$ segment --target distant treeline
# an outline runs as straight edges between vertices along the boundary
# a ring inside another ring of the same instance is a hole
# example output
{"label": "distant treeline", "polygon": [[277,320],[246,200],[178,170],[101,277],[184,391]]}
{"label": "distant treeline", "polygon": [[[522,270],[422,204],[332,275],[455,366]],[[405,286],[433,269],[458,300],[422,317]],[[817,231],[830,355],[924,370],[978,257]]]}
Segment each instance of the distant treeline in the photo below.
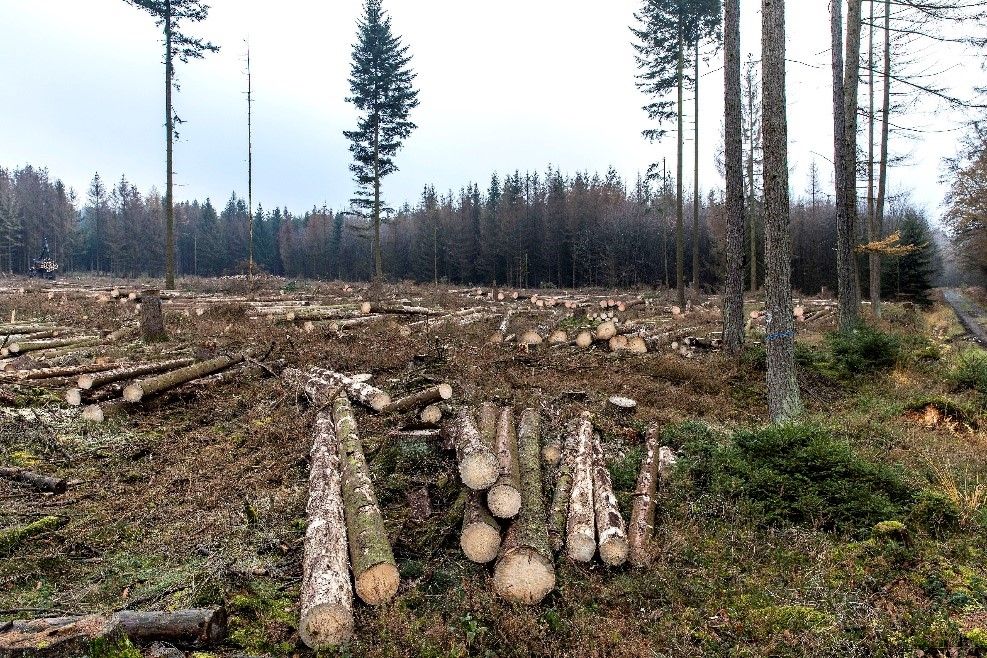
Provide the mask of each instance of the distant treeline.
{"label": "distant treeline", "polygon": [[[384,271],[393,279],[534,287],[674,285],[676,260],[674,198],[670,182],[656,188],[640,180],[629,188],[612,169],[606,175],[520,174],[492,178],[485,191],[473,183],[456,193],[439,194],[428,186],[417,203],[392,212],[383,232]],[[82,202],[44,170],[28,166],[14,171],[0,169],[0,270],[24,274],[46,238],[64,270],[105,272],[121,276],[164,274],[164,214],[161,196],[154,190],[144,194],[124,178],[109,186],[97,175]],[[298,215],[280,207],[269,211],[259,205],[254,214],[254,261],[261,270],[290,277],[368,279],[372,272],[371,251],[365,220],[352,214],[316,209]],[[239,273],[246,270],[248,243],[248,213],[245,201],[234,194],[220,210],[209,200],[175,204],[177,273],[205,276]],[[824,194],[793,201],[793,286],[808,294],[836,285],[834,207]],[[717,286],[723,265],[724,218],[722,198],[712,193],[700,202],[700,285]],[[893,204],[885,225],[888,233],[903,227],[923,244],[932,241],[925,216],[903,200]],[[763,236],[756,199],[747,213],[754,218],[757,286],[763,284]],[[687,207],[685,222],[685,278],[691,282],[692,209]],[[900,259],[886,258],[887,294],[900,289]],[[750,237],[748,233],[745,272],[750,285]],[[922,255],[935,264],[931,244]]]}

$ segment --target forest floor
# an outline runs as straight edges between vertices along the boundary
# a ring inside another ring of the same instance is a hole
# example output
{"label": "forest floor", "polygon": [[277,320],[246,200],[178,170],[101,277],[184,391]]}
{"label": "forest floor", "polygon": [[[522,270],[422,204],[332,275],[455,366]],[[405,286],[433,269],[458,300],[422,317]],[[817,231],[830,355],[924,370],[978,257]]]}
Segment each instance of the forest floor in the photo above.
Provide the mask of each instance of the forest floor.
{"label": "forest floor", "polygon": [[[247,320],[243,303],[216,304],[200,315],[165,314],[170,341],[155,349],[207,354],[250,346],[293,367],[319,366],[366,374],[395,397],[431,382],[451,382],[457,404],[488,402],[543,409],[551,435],[582,410],[593,411],[621,507],[627,518],[648,425],[662,426],[666,443],[681,452],[680,464],[660,491],[651,565],[642,569],[579,565],[559,556],[557,589],[535,608],[505,604],[492,593],[490,567],[468,562],[459,548],[462,490],[451,453],[411,453],[386,440],[397,419],[358,411],[359,426],[402,579],[395,601],[378,609],[356,604],[357,637],[339,656],[987,656],[987,360],[940,297],[928,309],[890,302],[866,345],[841,343],[831,338],[834,317],[798,325],[798,376],[808,414],[781,439],[765,440],[764,354],[754,333],[741,360],[713,350],[687,358],[671,349],[640,354],[563,346],[526,350],[513,343],[489,343],[500,316],[470,325],[401,331],[413,318],[390,318],[339,332]],[[132,609],[160,610],[224,604],[230,615],[230,638],[196,657],[311,655],[296,632],[313,412],[275,377],[252,377],[182,391],[145,404],[141,410],[92,426],[63,404],[60,390],[0,383],[0,465],[22,466],[71,479],[66,495],[40,495],[0,479],[0,529],[45,515],[65,516],[68,524],[0,556],[0,620]],[[43,283],[5,280],[0,285],[27,286],[24,294],[0,294],[0,317],[49,319],[72,326],[111,331],[133,316],[132,306],[50,297]],[[377,295],[450,310],[476,305],[476,299],[443,287],[396,285],[368,291],[367,287],[273,281],[266,292],[342,301]],[[556,312],[518,313],[513,330],[577,326],[585,321]],[[616,393],[638,400],[636,416],[618,419],[606,411],[606,398]],[[675,322],[716,328],[713,298]],[[242,281],[202,280],[181,285],[240,296]],[[879,506],[859,501],[859,491],[892,481]],[[643,290],[642,295],[668,305],[669,293]],[[71,285],[112,285],[91,278]],[[118,655],[135,656],[132,646],[120,646]],[[870,358],[887,347],[891,358]],[[819,500],[799,498],[811,489]]]}

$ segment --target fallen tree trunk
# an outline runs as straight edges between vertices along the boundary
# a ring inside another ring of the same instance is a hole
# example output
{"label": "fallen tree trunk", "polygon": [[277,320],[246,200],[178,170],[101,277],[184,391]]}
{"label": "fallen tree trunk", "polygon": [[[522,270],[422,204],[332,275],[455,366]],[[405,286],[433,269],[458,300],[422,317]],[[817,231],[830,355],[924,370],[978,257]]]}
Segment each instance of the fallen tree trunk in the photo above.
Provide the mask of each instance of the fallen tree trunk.
{"label": "fallen tree trunk", "polygon": [[350,402],[345,396],[339,396],[333,401],[332,414],[336,435],[339,442],[342,478],[342,494],[353,575],[357,595],[368,605],[381,605],[391,600],[397,592],[401,580],[384,526],[382,515],[375,495]]}
{"label": "fallen tree trunk", "polygon": [[494,572],[494,589],[497,594],[508,600],[530,605],[539,603],[554,589],[556,580],[552,553],[549,542],[545,520],[540,459],[540,437],[538,412],[533,409],[525,409],[521,416],[518,438],[518,455],[523,473],[522,486],[523,503],[517,519],[511,525],[504,540]]}
{"label": "fallen tree trunk", "polygon": [[84,403],[90,405],[121,397],[124,387],[120,384],[115,384],[96,390],[84,390],[77,388],[69,388],[66,392],[64,397],[67,404],[71,406],[82,406]]}
{"label": "fallen tree trunk", "polygon": [[578,450],[580,417],[570,420],[566,427],[565,439],[560,450],[559,462],[553,496],[547,515],[548,532],[551,546],[554,552],[559,552],[564,545],[567,526],[567,521],[573,481],[573,463],[575,454]]}
{"label": "fallen tree trunk", "polygon": [[303,577],[301,588],[299,634],[303,642],[312,649],[322,649],[335,647],[349,640],[354,634],[353,595],[350,577],[342,491],[339,449],[331,412],[323,409],[316,418],[310,455],[309,497],[307,507],[308,522],[304,544]]}
{"label": "fallen tree trunk", "polygon": [[61,494],[65,492],[67,487],[67,480],[63,478],[57,478],[33,472],[26,469],[14,467],[0,467],[0,478],[3,478],[29,485],[37,491]]}
{"label": "fallen tree trunk", "polygon": [[83,408],[81,416],[83,420],[99,423],[103,422],[108,418],[118,415],[125,410],[131,404],[122,398],[118,398],[102,403],[89,405]]}
{"label": "fallen tree trunk", "polygon": [[387,413],[401,412],[426,406],[432,403],[450,399],[453,393],[452,387],[448,384],[443,383],[436,386],[425,389],[392,402],[381,411]]}
{"label": "fallen tree trunk", "polygon": [[69,377],[86,373],[96,373],[108,371],[119,367],[119,364],[111,363],[109,364],[91,364],[72,366],[42,368],[27,370],[15,371],[12,375],[20,380],[27,380],[48,379],[65,377]]}
{"label": "fallen tree trunk", "polygon": [[[454,432],[454,438],[461,479],[466,486],[474,490],[486,490],[496,482],[499,475],[499,463],[485,432],[483,433],[478,429],[470,411],[464,407],[457,417]],[[485,429],[487,425],[481,420]]]}
{"label": "fallen tree trunk", "polygon": [[572,486],[568,510],[566,547],[568,556],[575,561],[587,562],[591,560],[596,551],[596,537],[593,490],[593,459],[592,438],[593,428],[588,411],[584,412],[578,422],[577,433],[572,460]]}
{"label": "fallen tree trunk", "polygon": [[66,347],[80,348],[95,345],[100,342],[99,338],[94,336],[59,339],[35,341],[28,341],[12,343],[7,348],[11,354],[21,354],[32,351],[38,351]]}
{"label": "fallen tree trunk", "polygon": [[51,516],[46,516],[32,522],[22,525],[0,530],[0,555],[7,555],[15,548],[25,541],[35,536],[57,530],[64,526],[68,521],[65,517]]}
{"label": "fallen tree trunk", "polygon": [[502,343],[506,337],[511,320],[514,314],[514,310],[512,309],[506,312],[499,325],[495,333],[491,335],[489,342],[494,343]]}
{"label": "fallen tree trunk", "polygon": [[658,475],[660,430],[653,425],[646,433],[646,452],[638,477],[632,504],[631,518],[628,533],[629,557],[631,564],[635,566],[643,566],[647,561],[647,549],[653,533]]}
{"label": "fallen tree trunk", "polygon": [[423,307],[404,305],[385,305],[368,302],[363,302],[360,310],[363,315],[373,314],[371,313],[382,314],[424,315],[431,316],[444,315],[443,311]]}
{"label": "fallen tree trunk", "polygon": [[619,509],[614,492],[610,473],[606,465],[600,438],[596,435],[593,440],[593,489],[597,531],[599,539],[599,551],[602,562],[610,566],[619,566],[626,561],[628,554],[628,540],[624,521]]}
{"label": "fallen tree trunk", "polygon": [[77,384],[79,389],[86,390],[97,388],[109,383],[131,379],[145,375],[165,372],[188,366],[194,363],[194,358],[183,358],[165,361],[132,365],[121,367],[117,364],[106,372],[100,372],[96,374],[84,374],[79,377]]}
{"label": "fallen tree trunk", "polygon": [[352,397],[357,401],[375,411],[380,412],[387,408],[391,403],[390,395],[383,391],[365,382],[357,380],[337,372],[321,368],[312,368],[311,372],[325,381],[328,386],[342,386],[346,391],[348,396]]}
{"label": "fallen tree trunk", "polygon": [[245,356],[241,353],[236,355],[225,355],[204,361],[132,383],[124,389],[123,399],[130,403],[136,403],[147,397],[223,370],[244,360]]}
{"label": "fallen tree trunk", "polygon": [[0,627],[0,651],[37,650],[47,650],[75,640],[88,640],[121,635],[137,642],[164,641],[181,646],[202,647],[214,645],[226,636],[226,614],[224,608],[212,608],[165,612],[120,611],[109,616],[91,615],[12,621]]}
{"label": "fallen tree trunk", "polygon": [[489,511],[482,498],[482,493],[475,491],[471,491],[464,509],[464,514],[460,545],[467,558],[476,563],[487,563],[495,559],[499,552],[501,544],[500,526]]}
{"label": "fallen tree trunk", "polygon": [[520,509],[522,502],[520,487],[520,475],[518,455],[518,439],[514,424],[513,413],[509,406],[500,410],[496,433],[496,452],[498,463],[498,479],[487,493],[487,505],[493,515],[502,519],[514,518]]}

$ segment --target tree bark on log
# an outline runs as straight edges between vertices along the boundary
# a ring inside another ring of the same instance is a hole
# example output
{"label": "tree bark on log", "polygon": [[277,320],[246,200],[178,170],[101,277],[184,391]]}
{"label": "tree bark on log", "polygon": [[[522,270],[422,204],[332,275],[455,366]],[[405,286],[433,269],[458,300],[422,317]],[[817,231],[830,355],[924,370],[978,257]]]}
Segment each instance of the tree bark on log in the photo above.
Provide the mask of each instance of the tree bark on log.
{"label": "tree bark on log", "polygon": [[79,337],[60,339],[36,341],[28,341],[12,343],[7,348],[11,354],[22,354],[26,352],[37,351],[66,347],[81,348],[96,345],[100,342],[99,338],[94,336],[87,336],[85,337]]}
{"label": "tree bark on log", "polygon": [[628,533],[629,559],[633,566],[643,566],[647,561],[647,549],[653,532],[658,475],[660,430],[653,425],[646,433],[646,450],[637,481],[632,506],[631,518]]}
{"label": "tree bark on log", "polygon": [[443,383],[436,386],[425,389],[392,402],[381,411],[384,413],[390,413],[401,412],[426,406],[432,403],[450,399],[453,393],[452,387],[448,384]]}
{"label": "tree bark on log", "polygon": [[29,485],[36,491],[60,494],[65,493],[67,486],[67,480],[63,478],[59,478],[48,476],[30,471],[26,469],[14,467],[0,467],[0,478],[3,478]]}
{"label": "tree bark on log", "polygon": [[459,466],[460,475],[464,484],[471,489],[479,491],[488,489],[496,482],[499,475],[499,462],[486,435],[478,429],[470,411],[464,408],[460,412],[457,418],[454,433],[454,438]]}
{"label": "tree bark on log", "polygon": [[222,640],[226,633],[226,614],[223,608],[185,610],[173,612],[147,612],[123,611],[107,616],[94,615],[11,621],[0,627],[0,651],[35,650],[45,650],[76,640],[89,640],[116,635],[122,635],[139,642],[164,641],[181,646],[202,647],[210,646]]}
{"label": "tree bark on log", "polygon": [[79,389],[86,390],[97,388],[109,383],[131,379],[145,375],[165,372],[188,366],[194,363],[194,358],[183,358],[159,362],[139,364],[122,367],[118,364],[113,366],[107,371],[94,374],[84,374],[79,377],[77,384]]}
{"label": "tree bark on log", "polygon": [[301,589],[299,635],[306,645],[314,649],[323,649],[337,646],[352,638],[354,632],[353,593],[350,578],[348,548],[342,490],[341,468],[338,443],[330,410],[323,410],[317,416],[314,427],[310,461],[309,494],[307,508],[308,522],[304,545],[303,578]]}
{"label": "tree bark on log", "polygon": [[471,491],[465,507],[460,545],[467,558],[474,562],[484,564],[494,560],[498,555],[501,544],[500,526],[491,514],[483,500],[482,492]]}
{"label": "tree bark on log", "polygon": [[518,456],[523,473],[522,486],[522,506],[518,517],[511,525],[503,542],[494,573],[494,591],[507,600],[530,605],[539,603],[554,589],[556,580],[553,558],[547,533],[541,474],[539,416],[535,409],[525,409],[521,416],[518,438],[519,446]]}
{"label": "tree bark on log", "polygon": [[502,519],[510,519],[515,517],[521,508],[522,500],[520,488],[520,470],[518,456],[518,438],[514,424],[513,411],[509,406],[500,410],[496,433],[496,451],[499,472],[497,480],[487,493],[487,505],[493,515]]}
{"label": "tree bark on log", "polygon": [[332,415],[339,445],[342,468],[342,493],[351,561],[357,595],[368,605],[381,605],[391,600],[398,590],[400,579],[391,547],[384,527],[383,518],[375,495],[350,402],[345,396],[338,396],[333,403]]}
{"label": "tree bark on log", "polygon": [[48,379],[68,377],[85,373],[97,373],[118,368],[120,364],[91,364],[71,366],[53,367],[14,371],[13,373],[7,373],[6,378],[15,378],[19,380],[33,380]]}
{"label": "tree bark on log", "polygon": [[334,386],[343,386],[347,394],[358,402],[372,409],[377,412],[381,412],[391,404],[391,399],[389,394],[365,382],[360,381],[337,372],[321,368],[312,368],[311,372],[316,376],[324,380],[327,385]]}
{"label": "tree bark on log", "polygon": [[361,303],[361,314],[366,315],[374,313],[381,314],[420,315],[433,316],[442,315],[444,311],[420,307],[405,305],[384,305],[368,302]]}
{"label": "tree bark on log", "polygon": [[609,566],[618,566],[624,563],[628,555],[628,542],[625,523],[619,509],[613,489],[611,476],[606,464],[599,435],[593,437],[593,489],[597,531],[599,539],[599,552],[602,561]]}
{"label": "tree bark on log", "polygon": [[568,510],[566,546],[569,557],[576,561],[587,562],[591,560],[596,551],[596,531],[594,510],[593,481],[593,428],[588,411],[584,412],[578,422],[572,459],[572,486]]}
{"label": "tree bark on log", "polygon": [[155,289],[143,290],[141,296],[140,325],[141,338],[145,343],[162,342],[168,340],[164,324],[159,291]]}
{"label": "tree bark on log", "polygon": [[26,540],[41,534],[58,530],[68,522],[67,518],[55,516],[46,516],[32,522],[0,531],[0,555],[6,555]]}
{"label": "tree bark on log", "polygon": [[489,342],[494,343],[502,343],[506,337],[511,320],[514,314],[514,310],[512,309],[507,311],[501,321],[496,332],[491,337]]}
{"label": "tree bark on log", "polygon": [[149,378],[136,381],[125,388],[123,396],[124,400],[130,403],[136,403],[147,397],[223,370],[244,360],[244,354],[218,356],[212,359],[174,370]]}

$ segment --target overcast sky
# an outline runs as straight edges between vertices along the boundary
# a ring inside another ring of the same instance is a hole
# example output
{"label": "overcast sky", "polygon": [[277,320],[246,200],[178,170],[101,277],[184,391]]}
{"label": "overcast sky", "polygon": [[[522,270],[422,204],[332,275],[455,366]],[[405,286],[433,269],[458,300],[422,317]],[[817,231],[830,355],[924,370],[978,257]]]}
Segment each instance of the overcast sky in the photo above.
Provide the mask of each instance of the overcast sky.
{"label": "overcast sky", "polygon": [[[385,180],[384,193],[391,206],[416,200],[427,183],[445,192],[475,180],[484,187],[491,173],[547,169],[603,171],[613,165],[628,181],[664,156],[674,168],[674,132],[661,144],[648,144],[639,133],[648,125],[637,90],[629,27],[639,0],[500,0],[496,2],[453,0],[384,0],[396,30],[412,48],[421,104],[412,117],[419,126],[397,158],[401,171]],[[232,192],[246,195],[246,124],[244,40],[250,39],[254,80],[254,202],[301,211],[317,206],[344,207],[353,191],[343,130],[355,125],[354,113],[345,102],[350,53],[362,0],[214,0],[208,21],[185,29],[223,46],[220,54],[180,67],[176,110],[185,121],[176,150],[176,199],[206,198],[222,205]],[[0,166],[43,165],[83,196],[94,172],[115,181],[123,174],[143,190],[164,187],[163,72],[159,31],[151,17],[118,0],[0,0]],[[788,90],[793,194],[804,193],[809,163],[816,159],[830,188],[832,137],[827,1],[823,0],[789,1]],[[913,197],[935,213],[944,194],[939,179],[942,158],[956,152],[956,116],[927,109],[908,117],[909,124],[944,130],[898,146],[912,155],[911,165],[892,171],[891,188],[913,190]],[[721,59],[703,65],[700,172],[704,189],[723,186],[713,160],[721,138],[722,98]],[[745,1],[743,54],[759,58],[760,28],[759,2]],[[961,91],[981,75],[978,58],[954,59],[951,53],[929,52],[950,66]]]}

